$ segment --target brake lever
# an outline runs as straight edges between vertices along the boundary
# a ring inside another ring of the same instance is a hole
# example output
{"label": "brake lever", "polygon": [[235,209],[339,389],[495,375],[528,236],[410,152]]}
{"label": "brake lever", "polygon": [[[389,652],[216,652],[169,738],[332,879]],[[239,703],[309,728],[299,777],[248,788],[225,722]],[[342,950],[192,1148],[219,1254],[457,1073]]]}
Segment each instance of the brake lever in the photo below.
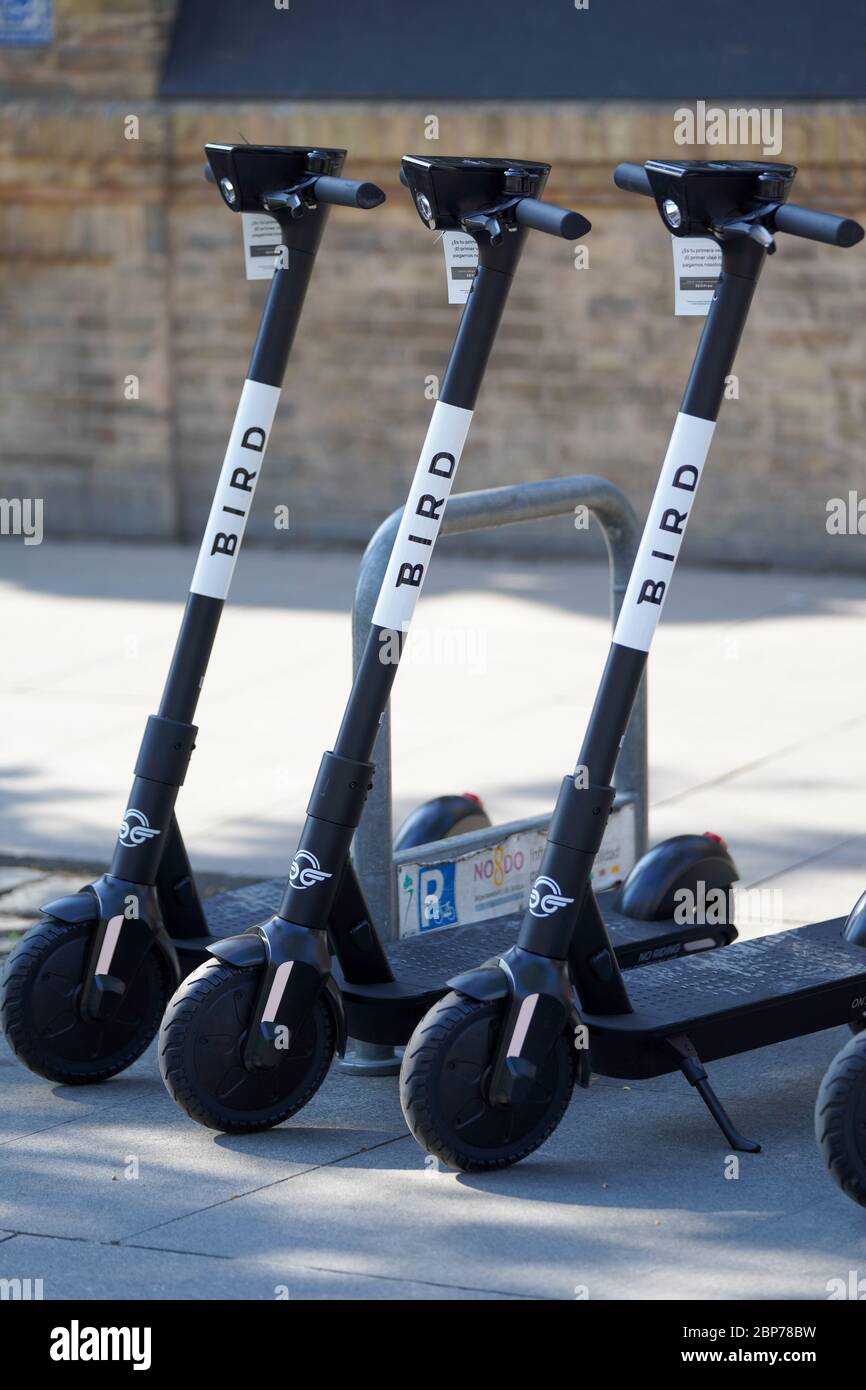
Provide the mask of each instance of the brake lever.
{"label": "brake lever", "polygon": [[717,225],[712,228],[714,234],[723,240],[738,236],[747,236],[758,243],[769,255],[774,254],[776,249],[775,239],[770,231],[758,220],[739,219]]}
{"label": "brake lever", "polygon": [[463,228],[469,232],[477,231],[487,233],[491,246],[497,246],[501,244],[503,239],[503,229],[502,224],[498,217],[492,214],[476,213],[461,219]]}
{"label": "brake lever", "polygon": [[282,212],[288,212],[293,219],[300,219],[307,210],[316,206],[313,198],[306,196],[321,175],[313,174],[291,188],[293,189],[263,196],[262,205],[265,211],[277,213]]}
{"label": "brake lever", "polygon": [[484,212],[472,213],[460,220],[464,230],[485,232],[489,235],[491,245],[496,246],[501,245],[504,230],[511,232],[517,231],[517,223],[508,215],[522,199],[512,198]]}
{"label": "brake lever", "polygon": [[267,196],[262,199],[263,210],[271,213],[276,212],[288,212],[293,219],[301,218],[305,209],[305,205],[302,199],[295,193],[286,192]]}

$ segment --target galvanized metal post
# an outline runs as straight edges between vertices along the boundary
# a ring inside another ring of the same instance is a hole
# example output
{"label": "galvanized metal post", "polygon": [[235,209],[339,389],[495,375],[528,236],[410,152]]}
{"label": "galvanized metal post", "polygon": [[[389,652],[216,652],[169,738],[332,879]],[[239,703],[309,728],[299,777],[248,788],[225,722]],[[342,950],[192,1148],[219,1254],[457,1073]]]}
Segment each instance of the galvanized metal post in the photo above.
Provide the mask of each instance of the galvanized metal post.
{"label": "galvanized metal post", "polygon": [[[573,512],[578,505],[587,506],[602,530],[609,558],[611,586],[611,616],[614,623],[621,607],[637,545],[638,523],[630,503],[622,491],[606,480],[588,474],[453,495],[443,518],[442,532],[456,534],[537,520]],[[391,849],[393,841],[390,711],[385,711],[375,749],[376,776],[353,846],[353,859],[377,929],[384,940],[394,939],[398,933],[397,892]],[[640,691],[618,761],[616,779],[618,789],[629,794],[634,803],[636,851],[639,856],[646,849],[648,834],[647,705],[645,681]],[[396,510],[376,530],[362,558],[353,609],[353,667],[356,671],[403,509]],[[358,1043],[348,1069],[366,1074],[396,1070],[392,1048]]]}

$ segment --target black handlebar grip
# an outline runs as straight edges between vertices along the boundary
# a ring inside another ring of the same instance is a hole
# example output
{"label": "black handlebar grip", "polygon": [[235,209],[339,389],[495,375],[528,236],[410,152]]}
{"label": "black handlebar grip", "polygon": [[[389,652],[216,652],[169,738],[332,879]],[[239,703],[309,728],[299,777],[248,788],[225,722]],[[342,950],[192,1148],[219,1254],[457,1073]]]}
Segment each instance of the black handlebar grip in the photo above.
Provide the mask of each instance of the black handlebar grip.
{"label": "black handlebar grip", "polygon": [[791,204],[781,204],[773,215],[776,230],[838,247],[851,247],[864,239],[864,228],[852,219]]}
{"label": "black handlebar grip", "polygon": [[652,196],[652,188],[646,170],[643,165],[628,162],[619,164],[615,169],[613,176],[615,185],[622,190],[636,193],[646,196]]}
{"label": "black handlebar grip", "polygon": [[592,228],[590,222],[577,212],[532,198],[524,198],[515,207],[515,218],[518,225],[560,237],[567,240],[575,240],[584,235]]}
{"label": "black handlebar grip", "polygon": [[385,200],[386,195],[376,184],[367,181],[359,182],[328,176],[322,176],[316,180],[314,187],[314,195],[317,200],[329,204],[365,209],[369,210],[382,204]]}

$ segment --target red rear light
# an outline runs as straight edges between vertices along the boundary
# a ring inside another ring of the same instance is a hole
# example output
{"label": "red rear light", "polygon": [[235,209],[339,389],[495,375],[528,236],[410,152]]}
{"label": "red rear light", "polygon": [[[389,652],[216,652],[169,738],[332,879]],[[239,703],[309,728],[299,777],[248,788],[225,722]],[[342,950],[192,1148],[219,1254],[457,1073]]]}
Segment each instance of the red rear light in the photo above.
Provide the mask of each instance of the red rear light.
{"label": "red rear light", "polygon": [[723,837],[713,832],[705,831],[702,836],[717,843],[724,849],[728,849],[727,843]]}

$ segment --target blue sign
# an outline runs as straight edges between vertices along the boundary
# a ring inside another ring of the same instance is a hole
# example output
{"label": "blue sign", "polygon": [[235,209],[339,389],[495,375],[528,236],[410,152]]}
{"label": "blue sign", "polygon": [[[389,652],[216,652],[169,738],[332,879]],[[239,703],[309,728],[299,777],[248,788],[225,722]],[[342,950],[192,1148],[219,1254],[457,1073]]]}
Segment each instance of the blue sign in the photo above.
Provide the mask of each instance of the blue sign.
{"label": "blue sign", "polygon": [[419,872],[418,895],[419,927],[421,931],[456,925],[458,921],[455,887],[455,866],[452,862],[435,866],[422,868]]}
{"label": "blue sign", "polygon": [[50,44],[54,37],[54,23],[53,0],[0,0],[0,44],[11,45],[37,45]]}

